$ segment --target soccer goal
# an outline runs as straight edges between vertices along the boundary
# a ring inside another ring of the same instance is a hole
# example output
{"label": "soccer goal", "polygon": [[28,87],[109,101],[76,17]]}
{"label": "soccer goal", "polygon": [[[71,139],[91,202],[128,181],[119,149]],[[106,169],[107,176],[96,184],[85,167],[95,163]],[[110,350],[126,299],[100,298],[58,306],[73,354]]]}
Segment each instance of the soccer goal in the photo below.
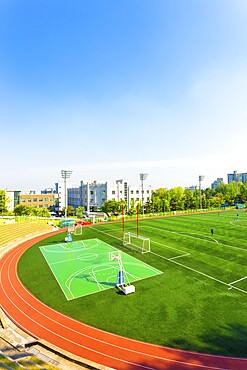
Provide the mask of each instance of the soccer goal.
{"label": "soccer goal", "polygon": [[125,232],[124,234],[123,241],[123,245],[131,249],[135,250],[139,252],[144,253],[150,252],[150,238],[149,238],[139,235],[129,232]]}
{"label": "soccer goal", "polygon": [[68,226],[68,233],[74,233],[75,229],[75,226]]}
{"label": "soccer goal", "polygon": [[68,226],[68,232],[73,234],[76,235],[82,235],[82,226],[80,225],[76,225],[78,226]]}
{"label": "soccer goal", "polygon": [[75,225],[74,235],[82,235],[82,226],[81,225],[77,225],[76,227]]}

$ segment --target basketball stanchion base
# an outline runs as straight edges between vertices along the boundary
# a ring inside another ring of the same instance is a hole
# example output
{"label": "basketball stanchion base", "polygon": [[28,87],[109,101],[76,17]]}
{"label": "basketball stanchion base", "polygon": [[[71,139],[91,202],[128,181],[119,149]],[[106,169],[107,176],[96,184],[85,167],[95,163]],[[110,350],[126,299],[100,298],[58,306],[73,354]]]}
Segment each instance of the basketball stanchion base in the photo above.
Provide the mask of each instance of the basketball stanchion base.
{"label": "basketball stanchion base", "polygon": [[109,260],[112,261],[116,260],[117,261],[119,265],[119,269],[118,273],[117,278],[116,288],[121,291],[126,295],[135,292],[135,288],[134,286],[130,284],[128,277],[127,278],[127,284],[125,281],[125,272],[122,261],[122,251],[118,250],[117,251],[109,252]]}
{"label": "basketball stanchion base", "polygon": [[126,295],[132,293],[136,292],[135,291],[135,286],[131,285],[126,285],[128,286],[122,287],[123,294],[124,293]]}

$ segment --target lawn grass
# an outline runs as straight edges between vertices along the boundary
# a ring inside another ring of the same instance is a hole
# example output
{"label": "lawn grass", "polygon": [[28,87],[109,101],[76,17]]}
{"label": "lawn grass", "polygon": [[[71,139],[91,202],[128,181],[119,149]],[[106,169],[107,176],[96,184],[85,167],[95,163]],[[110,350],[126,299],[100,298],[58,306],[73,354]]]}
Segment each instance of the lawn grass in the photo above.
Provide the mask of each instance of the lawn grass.
{"label": "lawn grass", "polygon": [[[247,264],[247,212],[243,211],[225,212],[219,213],[208,213],[145,220],[139,221],[139,234],[151,238],[151,253],[141,254],[128,249],[128,253],[163,272],[163,274],[135,283],[136,293],[126,296],[118,294],[115,288],[68,302],[61,291],[39,249],[39,245],[52,244],[63,241],[65,235],[56,235],[31,247],[21,258],[18,265],[18,272],[21,280],[28,289],[43,302],[57,310],[86,323],[108,331],[140,340],[193,351],[240,357],[247,357],[247,278],[246,268]],[[73,240],[79,239],[98,238],[115,247],[127,251],[122,245],[122,223],[106,224],[83,228],[83,235],[73,236]],[[136,232],[136,222],[125,222],[125,231]],[[240,220],[235,221],[237,212]],[[210,235],[212,227],[215,233]]]}

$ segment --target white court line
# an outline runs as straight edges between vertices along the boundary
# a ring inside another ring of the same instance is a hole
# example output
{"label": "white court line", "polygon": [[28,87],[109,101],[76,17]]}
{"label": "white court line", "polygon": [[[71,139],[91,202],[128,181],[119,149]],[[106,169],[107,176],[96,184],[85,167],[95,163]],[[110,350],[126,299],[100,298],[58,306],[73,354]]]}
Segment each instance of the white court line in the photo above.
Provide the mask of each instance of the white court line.
{"label": "white court line", "polygon": [[229,285],[234,284],[240,281],[247,279],[247,276],[244,277],[230,283],[229,284]]}

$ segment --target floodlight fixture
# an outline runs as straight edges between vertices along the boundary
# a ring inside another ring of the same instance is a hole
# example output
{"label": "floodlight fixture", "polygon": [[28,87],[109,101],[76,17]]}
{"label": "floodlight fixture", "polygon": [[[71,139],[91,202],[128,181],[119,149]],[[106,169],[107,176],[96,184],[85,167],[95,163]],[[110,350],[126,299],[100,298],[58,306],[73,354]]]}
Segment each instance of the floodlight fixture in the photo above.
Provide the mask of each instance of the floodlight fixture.
{"label": "floodlight fixture", "polygon": [[61,173],[62,177],[64,180],[64,193],[65,209],[65,220],[67,217],[67,206],[68,208],[67,199],[67,186],[66,181],[71,175],[73,171],[69,170],[62,170]]}
{"label": "floodlight fixture", "polygon": [[142,192],[142,215],[144,215],[144,194],[143,185],[143,181],[147,179],[148,174],[146,173],[140,173],[141,186]]}

